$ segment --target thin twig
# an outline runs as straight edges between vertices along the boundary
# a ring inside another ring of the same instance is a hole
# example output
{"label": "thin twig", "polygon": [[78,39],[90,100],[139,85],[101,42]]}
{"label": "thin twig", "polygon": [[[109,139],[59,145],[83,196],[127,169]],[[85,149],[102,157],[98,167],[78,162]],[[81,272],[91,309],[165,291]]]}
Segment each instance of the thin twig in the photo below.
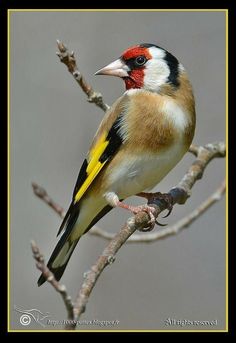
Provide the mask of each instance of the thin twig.
{"label": "thin twig", "polygon": [[63,219],[65,215],[65,212],[63,208],[50,197],[45,189],[34,182],[32,182],[32,186],[34,194],[38,197],[45,203],[49,206]]}
{"label": "thin twig", "polygon": [[104,101],[101,93],[94,91],[91,85],[90,86],[79,70],[77,66],[77,62],[76,61],[74,52],[69,52],[67,48],[61,41],[57,40],[57,44],[59,51],[57,54],[60,59],[60,61],[66,65],[68,69],[68,70],[79,85],[83,91],[87,96],[90,103],[93,103],[99,107],[104,111],[108,111],[109,107]]}
{"label": "thin twig", "polygon": [[[31,240],[31,247],[33,254],[33,256],[36,262],[36,267],[41,271],[43,275],[46,279],[52,286],[61,296],[67,310],[68,318],[69,322],[74,320],[74,307],[71,298],[68,294],[65,285],[60,284],[55,278],[53,273],[49,270],[45,264],[44,258],[35,242]],[[69,330],[70,326],[68,326]]]}

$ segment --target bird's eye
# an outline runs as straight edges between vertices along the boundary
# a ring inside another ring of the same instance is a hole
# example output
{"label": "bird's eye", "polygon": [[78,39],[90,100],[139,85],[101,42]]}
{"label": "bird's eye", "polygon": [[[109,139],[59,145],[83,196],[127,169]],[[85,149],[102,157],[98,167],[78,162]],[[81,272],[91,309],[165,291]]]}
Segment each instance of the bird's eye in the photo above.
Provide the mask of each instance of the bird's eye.
{"label": "bird's eye", "polygon": [[137,66],[141,66],[145,64],[147,60],[145,56],[139,56],[135,59],[135,63]]}

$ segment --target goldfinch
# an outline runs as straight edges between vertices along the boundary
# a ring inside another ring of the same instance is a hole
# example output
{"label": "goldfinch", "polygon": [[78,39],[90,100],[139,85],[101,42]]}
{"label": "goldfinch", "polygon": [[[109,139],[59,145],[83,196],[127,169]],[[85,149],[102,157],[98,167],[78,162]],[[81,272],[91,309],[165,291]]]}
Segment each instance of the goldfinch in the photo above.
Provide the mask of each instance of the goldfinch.
{"label": "goldfinch", "polygon": [[[49,260],[48,267],[54,274],[56,279],[60,279],[75,248],[80,238],[84,234],[115,206],[123,207],[135,213],[141,210],[146,210],[152,219],[153,208],[147,205],[139,206],[131,206],[124,204],[123,200],[133,195],[148,197],[144,190],[149,190],[159,183],[175,166],[188,150],[193,138],[195,129],[195,103],[191,85],[186,72],[184,68],[173,55],[164,49],[153,44],[140,44],[127,49],[120,58],[98,71],[95,75],[111,75],[120,77],[124,80],[126,91],[111,107],[105,115],[96,133],[89,150],[80,170],[74,190],[71,204],[62,223],[58,234],[64,231]],[[45,278],[42,274],[37,282],[39,286],[45,282]]]}

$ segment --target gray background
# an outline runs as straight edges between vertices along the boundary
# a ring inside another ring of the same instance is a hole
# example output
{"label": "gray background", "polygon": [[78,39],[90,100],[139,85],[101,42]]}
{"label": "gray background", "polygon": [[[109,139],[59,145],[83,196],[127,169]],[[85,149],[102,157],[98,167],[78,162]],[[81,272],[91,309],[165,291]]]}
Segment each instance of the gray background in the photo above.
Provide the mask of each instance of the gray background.
{"label": "gray background", "polygon": [[[103,112],[92,104],[87,103],[86,98],[56,55],[56,38],[60,39],[75,51],[81,71],[94,88],[102,92],[107,103],[112,104],[116,98],[122,94],[124,88],[120,79],[92,75],[100,68],[120,56],[123,50],[136,43],[149,42],[162,46],[176,55],[188,71],[195,93],[197,108],[197,125],[194,143],[201,144],[225,139],[225,13],[160,13],[156,12],[140,13],[129,12],[95,13],[20,12],[11,14],[10,38],[11,58],[11,222],[10,230],[11,258],[10,329],[43,329],[36,323],[23,327],[19,322],[19,314],[14,310],[14,306],[28,310],[33,308],[50,313],[51,319],[60,320],[67,318],[64,306],[58,294],[47,284],[38,289],[36,282],[39,276],[31,256],[30,240],[35,239],[47,259],[56,243],[56,234],[61,221],[53,211],[33,195],[30,182],[35,181],[44,186],[53,197],[66,208],[69,204],[77,174],[97,127],[103,116]],[[108,329],[182,329],[176,326],[166,327],[164,322],[167,318],[197,320],[218,320],[218,325],[206,329],[223,329],[225,325],[225,201],[221,200],[189,228],[178,235],[152,244],[125,245],[119,252],[115,263],[102,274],[92,294],[82,319],[119,320],[119,325]],[[107,243],[101,239],[86,235],[80,242],[61,281],[66,284],[70,294],[74,297],[83,280],[83,274],[94,262]],[[176,206],[172,215],[163,221],[171,224],[192,210],[214,190],[225,176],[224,160],[213,160],[206,171],[204,177],[194,188],[193,194],[185,206]],[[194,158],[188,153],[181,162],[158,186],[158,191],[167,191],[178,182]],[[130,215],[123,210],[117,209],[100,221],[99,226],[116,233]],[[82,325],[78,329],[101,329],[96,326]],[[63,326],[46,326],[45,329],[59,329]],[[183,329],[204,329],[204,327],[186,327]],[[131,201],[138,203],[134,197]]]}

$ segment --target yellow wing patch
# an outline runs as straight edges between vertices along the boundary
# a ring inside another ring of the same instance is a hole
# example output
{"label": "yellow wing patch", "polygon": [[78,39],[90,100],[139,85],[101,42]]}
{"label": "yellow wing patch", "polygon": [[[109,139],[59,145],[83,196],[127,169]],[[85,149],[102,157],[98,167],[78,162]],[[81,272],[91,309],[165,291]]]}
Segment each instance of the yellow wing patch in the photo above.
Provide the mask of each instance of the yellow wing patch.
{"label": "yellow wing patch", "polygon": [[102,164],[99,160],[101,156],[105,150],[109,142],[109,141],[106,140],[107,135],[105,132],[100,138],[96,144],[91,150],[89,154],[89,161],[88,165],[86,169],[87,177],[86,179],[78,191],[75,196],[74,203],[78,202],[84,194],[95,178],[103,167],[106,162],[106,161],[102,162]]}
{"label": "yellow wing patch", "polygon": [[109,142],[109,141],[106,140],[107,134],[104,134],[99,140],[93,149],[90,151],[89,156],[89,163],[86,170],[87,174],[89,175],[93,170],[99,161],[99,160],[101,156],[105,150]]}

